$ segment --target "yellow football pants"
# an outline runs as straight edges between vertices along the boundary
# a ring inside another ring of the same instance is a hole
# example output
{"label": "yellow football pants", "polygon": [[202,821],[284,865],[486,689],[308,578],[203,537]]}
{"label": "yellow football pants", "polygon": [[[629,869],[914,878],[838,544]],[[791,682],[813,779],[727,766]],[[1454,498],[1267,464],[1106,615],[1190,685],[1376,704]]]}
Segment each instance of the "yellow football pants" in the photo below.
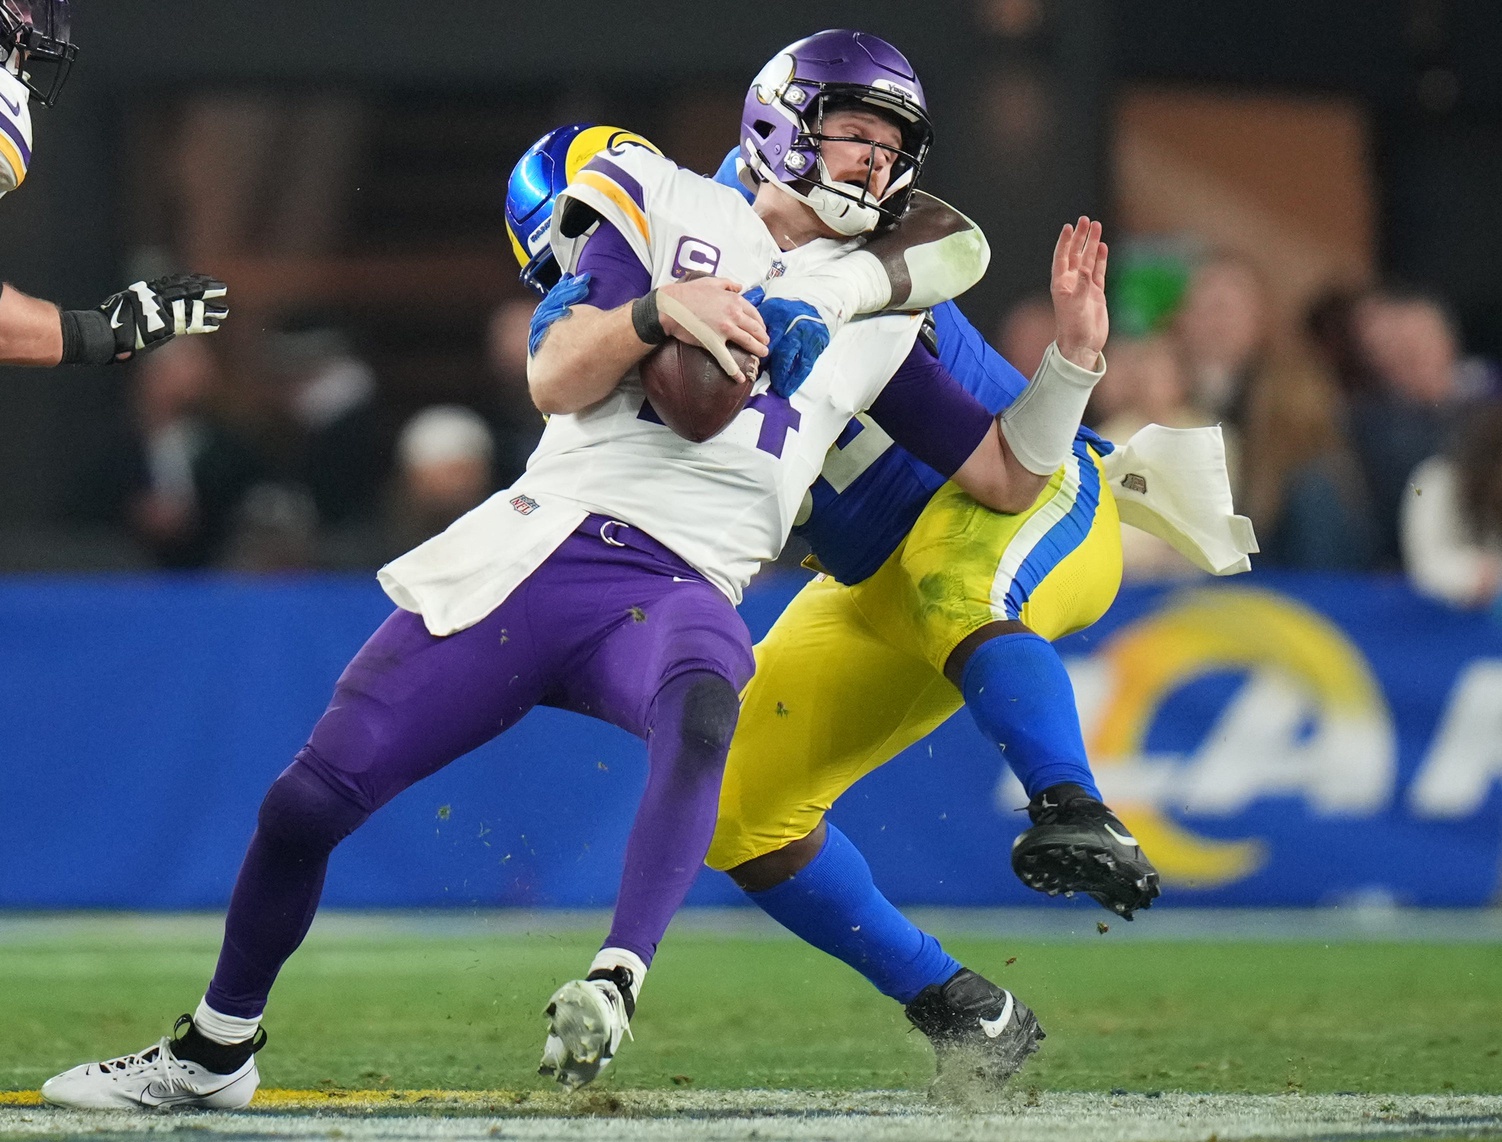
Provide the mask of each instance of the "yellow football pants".
{"label": "yellow football pants", "polygon": [[1115,505],[1094,453],[1081,446],[1024,513],[1009,515],[988,511],[951,483],[938,490],[904,541],[873,576],[851,587],[823,575],[803,587],[756,649],[756,673],[746,690],[722,788],[717,829],[706,863],[727,870],[809,834],[838,797],[864,776],[937,728],[963,705],[962,696],[942,673],[949,655],[965,637],[991,622],[1018,619],[1050,641],[1086,627],[1102,616],[1115,597],[1121,578],[1120,528]]}

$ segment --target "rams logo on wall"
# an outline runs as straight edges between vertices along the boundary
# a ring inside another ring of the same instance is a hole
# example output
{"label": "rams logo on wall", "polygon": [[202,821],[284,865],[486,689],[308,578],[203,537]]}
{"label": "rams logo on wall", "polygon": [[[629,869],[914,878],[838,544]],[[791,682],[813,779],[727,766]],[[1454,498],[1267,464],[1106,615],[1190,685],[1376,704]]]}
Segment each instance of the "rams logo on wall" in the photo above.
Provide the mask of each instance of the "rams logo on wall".
{"label": "rams logo on wall", "polygon": [[1502,659],[1476,656],[1478,640],[1497,642],[1482,620],[1441,610],[1401,593],[1402,607],[1374,607],[1370,595],[1357,601],[1370,613],[1360,618],[1341,614],[1339,593],[1299,592],[1305,599],[1261,589],[1211,588],[1123,599],[1130,614],[1091,642],[1089,657],[1072,656],[1078,644],[1062,646],[1075,684],[1087,743],[1101,788],[1176,890],[1226,903],[1312,903],[1375,898],[1433,904],[1489,899],[1497,883],[1502,769]]}

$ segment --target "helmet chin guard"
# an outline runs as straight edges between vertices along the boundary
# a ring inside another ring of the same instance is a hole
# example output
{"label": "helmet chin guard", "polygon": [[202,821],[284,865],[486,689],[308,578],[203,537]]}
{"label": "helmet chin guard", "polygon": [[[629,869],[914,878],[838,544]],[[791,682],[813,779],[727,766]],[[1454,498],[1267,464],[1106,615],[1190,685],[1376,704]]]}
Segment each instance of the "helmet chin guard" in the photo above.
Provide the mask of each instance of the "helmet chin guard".
{"label": "helmet chin guard", "polygon": [[[841,236],[854,236],[897,221],[904,212],[933,138],[922,88],[909,62],[896,48],[872,34],[834,29],[802,39],[774,56],[752,82],[742,110],[741,151],[747,168],[763,181],[771,181],[812,209],[823,222]],[[891,180],[880,200],[865,186],[831,180],[819,149],[826,141],[858,142],[892,152]],[[871,110],[892,121],[901,133],[901,145],[895,148],[869,140],[824,134],[823,119],[832,107]]]}
{"label": "helmet chin guard", "polygon": [[817,178],[785,182],[773,177],[764,168],[752,167],[763,179],[810,208],[825,225],[842,237],[854,237],[873,230],[883,223],[883,213],[875,199],[862,190],[859,198],[833,189],[821,157],[816,163]]}

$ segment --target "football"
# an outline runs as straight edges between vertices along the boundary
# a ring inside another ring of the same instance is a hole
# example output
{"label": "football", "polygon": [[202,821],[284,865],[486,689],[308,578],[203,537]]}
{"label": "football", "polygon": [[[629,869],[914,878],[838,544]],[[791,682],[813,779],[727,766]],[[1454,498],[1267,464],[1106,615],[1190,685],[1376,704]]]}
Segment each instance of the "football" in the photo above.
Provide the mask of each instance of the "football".
{"label": "football", "polygon": [[639,372],[648,401],[660,420],[676,434],[696,443],[707,441],[723,431],[744,407],[751,393],[760,362],[753,354],[730,345],[729,351],[742,370],[742,380],[731,379],[708,351],[675,338],[670,338],[641,361]]}

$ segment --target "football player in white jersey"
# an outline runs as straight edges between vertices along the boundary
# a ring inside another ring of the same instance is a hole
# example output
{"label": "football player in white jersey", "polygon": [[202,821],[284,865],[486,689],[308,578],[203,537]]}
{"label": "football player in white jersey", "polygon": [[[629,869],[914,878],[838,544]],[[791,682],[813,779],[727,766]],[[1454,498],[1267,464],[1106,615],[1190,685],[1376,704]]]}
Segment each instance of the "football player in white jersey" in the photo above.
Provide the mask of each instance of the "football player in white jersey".
{"label": "football player in white jersey", "polygon": [[722,768],[753,661],[748,634],[733,605],[759,562],[776,556],[825,454],[854,413],[864,410],[910,450],[999,510],[1031,503],[1038,479],[1015,462],[991,417],[916,342],[922,315],[894,313],[847,323],[836,307],[825,314],[837,327],[818,360],[782,370],[779,394],[763,374],[747,407],[717,438],[695,445],[665,428],[645,400],[636,365],[667,337],[731,342],[762,358],[774,337],[742,291],[773,280],[790,264],[812,269],[841,252],[849,239],[900,213],[921,169],[931,131],[920,87],[901,53],[874,37],[845,33],[873,66],[824,111],[820,133],[800,143],[819,184],[766,190],[753,209],[737,192],[680,169],[644,147],[624,146],[587,164],[552,217],[553,248],[566,272],[535,317],[528,376],[535,403],[552,418],[523,478],[379,573],[397,609],[348,665],[307,744],[269,790],[232,896],[218,968],[196,1012],[179,1020],[178,1034],[136,1054],[74,1068],[43,1085],[46,1100],[71,1107],[246,1106],[259,1081],[254,1055],[266,1041],[260,1022],[275,976],[309,930],[332,847],[403,789],[508,729],[536,704],[572,709],[617,724],[647,741],[648,779],[627,844],[615,921],[588,973],[552,995],[542,1069],[571,1089],[594,1079],[619,1048],[659,941],[703,861],[714,828]]}
{"label": "football player in white jersey", "polygon": [[[0,364],[49,367],[64,364],[104,364],[126,360],[179,334],[213,332],[227,314],[225,284],[200,275],[176,275],[148,282],[138,282],[92,309],[64,311],[51,303],[28,296],[10,284],[0,282]],[[54,105],[78,51],[71,36],[68,0],[0,0],[0,197],[22,184],[32,161],[31,102],[47,107]]]}

